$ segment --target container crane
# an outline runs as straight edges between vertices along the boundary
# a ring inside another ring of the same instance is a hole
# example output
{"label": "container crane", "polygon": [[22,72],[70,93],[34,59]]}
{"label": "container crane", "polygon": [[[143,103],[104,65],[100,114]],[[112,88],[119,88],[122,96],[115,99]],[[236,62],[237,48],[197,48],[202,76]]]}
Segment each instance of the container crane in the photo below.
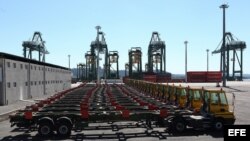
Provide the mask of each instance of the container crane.
{"label": "container crane", "polygon": [[45,54],[49,54],[49,53],[46,48],[45,45],[45,40],[44,42],[41,36],[42,34],[39,32],[34,32],[33,37],[31,41],[23,41],[23,45],[22,43],[23,49],[23,54],[25,58],[33,59],[32,57],[32,53],[33,51],[37,51],[38,53],[38,60],[44,62],[45,62]]}
{"label": "container crane", "polygon": [[96,68],[96,55],[91,53],[89,50],[86,54],[85,52],[86,67],[85,71],[86,73],[86,79],[89,80],[95,80],[96,78],[96,73],[97,75]]}
{"label": "container crane", "polygon": [[[108,58],[108,65],[109,63],[108,68],[107,72],[108,70],[108,78],[111,79],[119,79],[119,58],[118,51],[109,51]],[[116,69],[113,68],[112,65],[115,65],[116,67]]]}
{"label": "container crane", "polygon": [[[97,36],[95,41],[92,41],[90,47],[91,45],[91,54],[95,55],[97,56],[96,60],[97,58],[97,70],[99,67],[99,54],[103,54],[105,55],[104,60],[104,70],[103,74],[104,76],[102,77],[106,78],[107,76],[108,60],[108,49],[104,35],[105,37],[105,35],[101,30],[100,32],[101,27],[99,26],[96,27],[97,31]],[[97,72],[97,76],[93,76],[93,78],[98,80],[99,83],[99,72]],[[93,72],[96,70],[90,70]]]}
{"label": "container crane", "polygon": [[157,32],[153,32],[152,35],[148,48],[148,69],[147,67],[148,72],[153,73],[151,72],[161,73],[165,73],[166,71],[165,53],[165,47],[166,49],[165,42],[160,40],[159,33]]}
{"label": "container crane", "polygon": [[132,47],[129,51],[129,77],[132,78],[139,78],[139,80],[142,76],[142,54],[141,47]]}
{"label": "container crane", "polygon": [[[237,80],[242,81],[243,75],[243,51],[246,47],[246,43],[243,41],[238,40],[232,33],[228,32],[226,32],[225,35],[225,49],[223,48],[222,41],[220,43],[216,49],[211,53],[214,54],[221,53],[220,70],[222,71],[224,67],[225,71],[225,75],[224,77],[228,80]],[[223,62],[223,51],[225,55],[225,65]],[[231,71],[232,69],[232,73],[230,76],[230,69]],[[232,65],[230,65],[230,61],[231,59]],[[232,58],[230,59],[230,55],[232,55]],[[231,66],[231,69],[230,68]]]}
{"label": "container crane", "polygon": [[86,79],[86,64],[82,63],[78,63],[80,64],[77,64],[77,80],[78,80],[82,81]]}

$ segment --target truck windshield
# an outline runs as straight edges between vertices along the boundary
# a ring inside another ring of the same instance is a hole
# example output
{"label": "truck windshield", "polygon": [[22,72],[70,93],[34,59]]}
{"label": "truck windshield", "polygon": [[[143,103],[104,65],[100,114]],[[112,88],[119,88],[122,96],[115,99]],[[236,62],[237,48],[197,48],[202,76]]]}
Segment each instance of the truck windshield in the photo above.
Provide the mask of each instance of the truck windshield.
{"label": "truck windshield", "polygon": [[226,105],[228,104],[227,101],[225,93],[220,93],[220,100],[221,104]]}
{"label": "truck windshield", "polygon": [[219,98],[218,93],[214,92],[212,92],[211,95],[211,104],[219,104]]}
{"label": "truck windshield", "polygon": [[196,100],[200,100],[201,97],[200,92],[199,90],[194,90],[193,93],[193,99]]}
{"label": "truck windshield", "polygon": [[186,96],[186,89],[184,87],[182,90],[181,88],[181,92],[180,95],[182,96]]}

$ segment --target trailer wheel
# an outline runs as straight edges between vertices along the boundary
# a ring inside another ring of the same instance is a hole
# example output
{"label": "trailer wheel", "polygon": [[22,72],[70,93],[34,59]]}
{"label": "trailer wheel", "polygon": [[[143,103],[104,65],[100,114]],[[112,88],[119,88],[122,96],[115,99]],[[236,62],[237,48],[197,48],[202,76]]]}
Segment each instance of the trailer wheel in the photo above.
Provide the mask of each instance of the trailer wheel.
{"label": "trailer wheel", "polygon": [[223,119],[216,119],[214,122],[214,129],[219,131],[223,129],[223,125],[224,125]]}
{"label": "trailer wheel", "polygon": [[176,132],[180,133],[184,132],[186,128],[186,124],[185,124],[184,120],[180,119],[177,119],[173,121],[173,130]]}
{"label": "trailer wheel", "polygon": [[38,131],[39,135],[40,135],[44,137],[48,137],[48,136],[52,135],[53,131],[53,126],[51,124],[47,123],[42,123],[40,124],[39,125]]}
{"label": "trailer wheel", "polygon": [[70,136],[72,128],[72,126],[68,124],[63,123],[59,125],[58,124],[57,130],[57,134],[60,136],[65,136],[63,137],[67,136]]}
{"label": "trailer wheel", "polygon": [[62,117],[58,119],[57,118],[57,123],[56,127],[57,133],[60,137],[61,136],[65,137],[70,136],[73,125],[71,121],[68,117]]}

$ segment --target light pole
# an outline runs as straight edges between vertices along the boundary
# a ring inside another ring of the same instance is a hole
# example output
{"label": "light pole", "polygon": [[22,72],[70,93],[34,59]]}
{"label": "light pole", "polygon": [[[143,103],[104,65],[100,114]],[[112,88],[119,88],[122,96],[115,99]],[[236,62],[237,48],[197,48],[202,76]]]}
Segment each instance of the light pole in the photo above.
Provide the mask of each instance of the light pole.
{"label": "light pole", "polygon": [[185,82],[187,82],[187,47],[188,41],[184,41],[185,47]]}
{"label": "light pole", "polygon": [[68,55],[68,66],[70,70],[70,56],[72,55]]}
{"label": "light pole", "polygon": [[[229,55],[229,48],[227,48],[227,50],[226,49],[225,43],[226,41],[225,36],[226,30],[225,32],[226,28],[226,24],[225,21],[226,17],[225,12],[226,8],[230,7],[226,4],[223,4],[219,7],[223,9],[223,36],[222,49],[222,53],[221,51],[222,57],[222,64],[221,64],[223,75],[223,87],[227,86],[226,85],[226,80],[229,72],[228,71],[229,71],[228,68],[227,69],[226,71],[226,68],[228,66],[229,64],[229,60],[227,60],[227,66],[226,66],[226,51],[227,51],[227,58]],[[227,71],[227,75],[226,77],[226,72]]]}
{"label": "light pole", "polygon": [[207,71],[209,71],[209,49],[205,50],[207,51]]}

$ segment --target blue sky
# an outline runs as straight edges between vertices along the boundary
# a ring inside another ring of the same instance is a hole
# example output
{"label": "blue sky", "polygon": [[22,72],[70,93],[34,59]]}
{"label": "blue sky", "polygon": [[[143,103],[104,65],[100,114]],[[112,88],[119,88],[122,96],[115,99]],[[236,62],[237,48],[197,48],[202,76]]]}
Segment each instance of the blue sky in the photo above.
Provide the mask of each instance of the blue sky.
{"label": "blue sky", "polygon": [[[158,31],[162,40],[166,43],[166,70],[173,73],[184,73],[185,69],[184,65],[185,61],[184,50],[184,41],[188,40],[188,71],[206,71],[206,49],[215,50],[222,38],[222,10],[218,7],[223,3],[228,3],[229,7],[226,12],[227,16],[227,31],[231,32],[239,39],[249,44],[250,42],[249,34],[250,32],[249,28],[250,22],[249,16],[250,10],[249,8],[250,0],[230,0],[226,1],[216,0],[211,1],[205,0],[133,0],[50,0],[0,0],[0,51],[22,56],[22,42],[31,39],[34,31],[40,31],[44,40],[46,41],[46,46],[50,53],[46,58],[47,62],[67,67],[68,65],[68,54],[71,54],[71,67],[75,67],[78,62],[85,62],[84,55],[90,48],[90,43],[95,39],[96,35],[95,25],[100,25],[105,35],[109,50],[115,50],[119,51],[120,58],[119,63],[120,69],[124,69],[125,62],[128,62],[128,50],[132,47],[142,47],[143,55],[143,69],[147,59],[147,49],[153,31]],[[214,55],[209,54],[209,61],[210,62],[209,69],[215,71],[219,70],[220,58],[220,54]],[[248,47],[244,52],[244,73],[250,73],[250,53]]]}

